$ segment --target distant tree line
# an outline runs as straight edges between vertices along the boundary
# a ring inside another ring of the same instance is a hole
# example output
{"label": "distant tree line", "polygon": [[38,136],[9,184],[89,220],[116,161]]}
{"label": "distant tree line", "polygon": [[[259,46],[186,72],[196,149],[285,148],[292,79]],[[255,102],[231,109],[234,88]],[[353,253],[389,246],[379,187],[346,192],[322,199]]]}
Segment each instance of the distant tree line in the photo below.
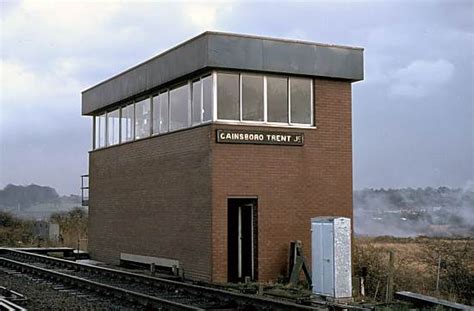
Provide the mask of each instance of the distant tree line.
{"label": "distant tree line", "polygon": [[34,185],[34,184],[27,186],[20,186],[9,184],[2,190],[0,190],[0,206],[13,206],[20,205],[23,207],[27,207],[39,203],[48,203],[53,202],[59,198],[59,196],[55,189],[50,187],[44,186]]}
{"label": "distant tree line", "polygon": [[25,209],[38,204],[67,202],[74,203],[80,203],[80,197],[76,195],[66,196],[59,196],[55,189],[51,187],[32,184],[27,186],[9,184],[2,190],[0,190],[0,210],[6,208],[16,208]]}
{"label": "distant tree line", "polygon": [[425,188],[379,189],[370,189],[358,190],[354,192],[354,208],[386,210],[393,209],[417,209],[431,207],[467,207],[474,208],[474,189],[469,190],[457,188],[454,189],[445,187],[436,188],[429,187]]}

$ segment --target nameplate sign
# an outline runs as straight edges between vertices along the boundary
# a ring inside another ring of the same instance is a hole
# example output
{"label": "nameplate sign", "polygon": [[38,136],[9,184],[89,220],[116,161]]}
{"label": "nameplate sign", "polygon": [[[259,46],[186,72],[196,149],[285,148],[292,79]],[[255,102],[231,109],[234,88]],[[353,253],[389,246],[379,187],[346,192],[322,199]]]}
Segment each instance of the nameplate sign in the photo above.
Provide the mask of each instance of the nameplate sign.
{"label": "nameplate sign", "polygon": [[247,144],[255,144],[278,145],[300,146],[304,145],[304,133],[286,132],[271,132],[263,131],[241,130],[231,130],[217,129],[217,142],[220,143]]}

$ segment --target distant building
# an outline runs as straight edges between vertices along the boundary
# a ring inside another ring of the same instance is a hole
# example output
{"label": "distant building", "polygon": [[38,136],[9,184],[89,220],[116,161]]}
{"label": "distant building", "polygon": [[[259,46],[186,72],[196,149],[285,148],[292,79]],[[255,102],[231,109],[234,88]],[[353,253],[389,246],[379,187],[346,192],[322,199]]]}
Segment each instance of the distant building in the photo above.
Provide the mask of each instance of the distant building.
{"label": "distant building", "polygon": [[286,272],[289,245],[291,240],[301,240],[310,258],[310,226],[312,216],[343,216],[352,218],[352,186],[351,83],[363,79],[363,49],[214,32],[206,32],[151,59],[82,92],[82,115],[93,116],[93,148],[89,156],[89,251],[93,259],[119,264],[121,259],[177,265],[191,278],[221,282],[242,280],[247,276],[254,280],[273,280]]}

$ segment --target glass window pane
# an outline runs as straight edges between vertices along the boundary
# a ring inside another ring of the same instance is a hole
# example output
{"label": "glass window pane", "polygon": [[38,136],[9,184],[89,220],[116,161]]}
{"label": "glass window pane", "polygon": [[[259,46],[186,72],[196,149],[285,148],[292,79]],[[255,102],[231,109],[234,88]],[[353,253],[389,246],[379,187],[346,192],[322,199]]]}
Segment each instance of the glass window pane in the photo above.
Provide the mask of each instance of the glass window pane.
{"label": "glass window pane", "polygon": [[135,105],[131,104],[122,108],[121,125],[121,142],[125,142],[133,140],[134,136],[134,106]]}
{"label": "glass window pane", "polygon": [[288,123],[288,93],[287,78],[281,77],[273,77],[269,76],[267,79],[267,111],[268,115],[267,118],[268,122],[277,122]]}
{"label": "glass window pane", "polygon": [[168,132],[169,128],[169,100],[168,91],[164,92],[159,95],[160,111],[160,127],[159,131],[160,133],[164,133]]}
{"label": "glass window pane", "polygon": [[150,100],[151,99],[147,98],[143,100],[135,103],[135,138],[137,139],[146,137],[150,136]]}
{"label": "glass window pane", "polygon": [[311,124],[311,79],[295,78],[290,78],[291,102],[291,123]]}
{"label": "glass window pane", "polygon": [[239,74],[222,73],[218,73],[217,79],[217,83],[218,119],[231,120],[240,120],[239,97]]}
{"label": "glass window pane", "polygon": [[98,138],[96,130],[96,116],[93,116],[92,119],[92,131],[93,135],[92,140],[92,149],[96,149],[97,148],[96,143],[97,145]]}
{"label": "glass window pane", "polygon": [[198,80],[192,83],[192,124],[194,125],[199,124],[201,123],[202,113],[203,112],[201,104],[201,82],[202,81]]}
{"label": "glass window pane", "polygon": [[156,96],[154,96],[152,100],[153,110],[152,118],[153,126],[153,134],[157,134],[160,133],[160,96],[158,95]]}
{"label": "glass window pane", "polygon": [[108,136],[108,140],[107,145],[114,145],[119,143],[119,134],[120,126],[119,128],[120,122],[120,110],[118,109],[107,114],[107,120],[108,132],[107,130]]}
{"label": "glass window pane", "polygon": [[205,77],[201,80],[203,85],[203,122],[209,121],[212,120],[213,112],[212,114],[213,98],[213,83],[212,76],[210,75],[206,77]]}
{"label": "glass window pane", "polygon": [[175,130],[183,128],[188,127],[189,114],[188,101],[188,86],[187,84],[180,87],[174,89],[170,91],[170,130]]}
{"label": "glass window pane", "polygon": [[264,87],[263,76],[257,75],[247,75],[243,74],[242,77],[242,120],[260,121],[264,121]]}
{"label": "glass window pane", "polygon": [[106,115],[104,112],[104,114],[97,116],[96,117],[96,127],[95,131],[96,137],[96,148],[101,148],[106,146]]}
{"label": "glass window pane", "polygon": [[93,142],[94,149],[99,148],[99,116],[94,116],[94,125],[93,123],[94,131],[94,144]]}

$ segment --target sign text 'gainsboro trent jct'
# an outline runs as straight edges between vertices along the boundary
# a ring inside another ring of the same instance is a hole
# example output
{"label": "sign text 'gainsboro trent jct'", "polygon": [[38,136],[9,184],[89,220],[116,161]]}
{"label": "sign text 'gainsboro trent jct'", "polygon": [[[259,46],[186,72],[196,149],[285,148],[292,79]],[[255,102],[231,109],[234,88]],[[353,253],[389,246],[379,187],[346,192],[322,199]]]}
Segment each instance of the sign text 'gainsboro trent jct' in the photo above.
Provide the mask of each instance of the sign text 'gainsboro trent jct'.
{"label": "sign text 'gainsboro trent jct'", "polygon": [[282,145],[303,146],[304,142],[304,133],[272,132],[263,131],[241,130],[232,130],[218,129],[216,135],[217,133],[217,142],[220,143],[251,144],[263,144]]}

